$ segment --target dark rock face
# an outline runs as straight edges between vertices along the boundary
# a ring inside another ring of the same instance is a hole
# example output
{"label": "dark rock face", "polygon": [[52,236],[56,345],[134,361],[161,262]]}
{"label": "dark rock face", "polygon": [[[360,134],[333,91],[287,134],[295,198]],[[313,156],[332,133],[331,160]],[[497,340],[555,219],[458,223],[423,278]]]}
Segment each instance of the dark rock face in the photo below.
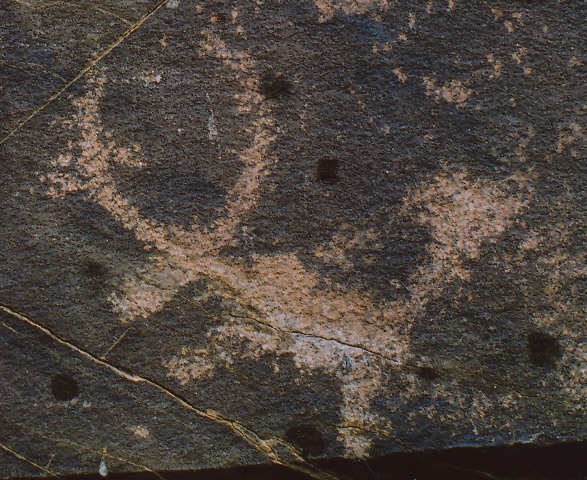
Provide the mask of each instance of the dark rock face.
{"label": "dark rock face", "polygon": [[370,459],[396,452],[520,443],[543,444],[586,439],[586,348],[585,291],[587,107],[586,2],[388,2],[384,0],[310,0],[272,2],[108,1],[47,3],[35,0],[10,0],[0,7],[0,192],[0,478],[83,473],[150,472],[273,464],[284,465],[317,478],[332,478],[320,458]]}

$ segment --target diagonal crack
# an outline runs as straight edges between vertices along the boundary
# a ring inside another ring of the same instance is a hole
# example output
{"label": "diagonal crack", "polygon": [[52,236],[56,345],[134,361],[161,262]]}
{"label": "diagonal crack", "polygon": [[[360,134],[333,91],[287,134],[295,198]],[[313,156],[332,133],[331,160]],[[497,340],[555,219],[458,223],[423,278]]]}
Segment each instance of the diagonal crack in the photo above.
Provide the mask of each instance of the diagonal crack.
{"label": "diagonal crack", "polygon": [[44,68],[43,65],[35,63],[23,63],[24,66],[20,65],[15,65],[11,63],[7,62],[3,60],[0,60],[0,64],[10,68],[16,69],[29,74],[30,75],[35,75],[25,68],[24,67],[29,67],[37,69],[63,82],[67,81],[65,78],[58,74],[50,71]]}
{"label": "diagonal crack", "polygon": [[292,330],[279,328],[254,316],[232,313],[228,313],[220,315],[210,312],[184,296],[178,294],[179,297],[195,306],[202,312],[211,318],[222,319],[239,319],[248,320],[257,324],[263,326],[283,335],[296,335],[314,339],[327,341],[336,343],[342,346],[359,350],[371,355],[376,356],[389,362],[401,366],[410,366],[390,357],[359,344],[345,342],[336,338],[328,337],[306,332],[302,330]]}
{"label": "diagonal crack", "polygon": [[128,465],[138,468],[155,476],[160,480],[165,480],[165,477],[156,471],[145,465],[134,462],[130,460],[111,453],[104,449],[100,451],[94,449],[77,443],[71,440],[48,436],[34,428],[29,426],[12,420],[7,420],[12,424],[24,430],[30,431],[34,435],[48,441],[52,442],[61,447],[69,448],[77,452],[84,451],[92,453],[103,458],[107,458],[119,461]]}
{"label": "diagonal crack", "polygon": [[150,18],[166,5],[171,0],[161,0],[151,10],[129,28],[113,43],[106,48],[92,60],[88,62],[84,68],[68,82],[61,87],[40,105],[36,108],[24,119],[20,122],[0,140],[0,146],[11,138],[30,121],[67,91],[73,85],[83,77],[99,63],[103,60],[124,41],[136,31]]}
{"label": "diagonal crack", "polygon": [[24,455],[16,451],[10,447],[0,442],[0,449],[4,450],[16,458],[31,465],[40,470],[46,473],[54,478],[61,479],[61,477],[55,472],[46,467],[44,467],[38,464]]}
{"label": "diagonal crack", "polygon": [[[119,367],[96,356],[90,352],[70,342],[35,320],[4,305],[0,304],[0,310],[42,332],[54,341],[90,361],[111,371],[121,378],[134,383],[143,383],[173,399],[183,407],[201,417],[227,427],[255,449],[265,454],[271,462],[302,472],[317,480],[338,480],[334,476],[309,463],[298,454],[293,446],[280,439],[265,440],[252,430],[240,422],[226,417],[220,413],[212,410],[204,410],[196,406],[179,394],[167,387],[149,378]],[[296,460],[295,464],[282,459],[272,445],[277,442],[287,446],[289,452]]]}
{"label": "diagonal crack", "polygon": [[[294,335],[337,343],[343,346],[359,350],[394,364],[398,367],[417,372],[427,367],[423,365],[406,361],[402,362],[359,344],[345,342],[335,338],[323,336],[306,332],[302,330],[294,330],[282,329],[262,320],[257,317],[249,315],[230,313],[220,315],[212,313],[202,307],[184,296],[178,295],[182,299],[197,307],[202,312],[211,318],[222,319],[227,319],[238,318],[249,321],[270,329],[282,335]],[[460,364],[460,370],[473,375],[483,380],[489,384],[502,388],[506,390],[510,389],[522,398],[541,398],[541,395],[524,393],[511,384],[497,381],[480,372],[473,372],[464,365]],[[465,375],[456,375],[453,371],[453,376],[458,379],[463,379]]]}

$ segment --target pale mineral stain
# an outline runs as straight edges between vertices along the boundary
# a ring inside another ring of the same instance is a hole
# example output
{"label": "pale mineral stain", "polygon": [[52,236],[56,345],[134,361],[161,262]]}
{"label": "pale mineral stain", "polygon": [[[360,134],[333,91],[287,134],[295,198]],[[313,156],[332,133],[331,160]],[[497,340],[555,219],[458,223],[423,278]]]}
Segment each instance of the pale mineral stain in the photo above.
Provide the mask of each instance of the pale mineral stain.
{"label": "pale mineral stain", "polygon": [[406,83],[407,79],[408,81],[408,77],[406,74],[400,67],[396,67],[393,71],[396,76],[401,83]]}
{"label": "pale mineral stain", "polygon": [[168,371],[167,375],[176,379],[183,385],[187,384],[191,381],[204,379],[210,376],[215,368],[215,364],[207,358],[207,351],[203,350],[195,350],[191,351],[185,347],[179,356],[175,356],[162,364]]}
{"label": "pale mineral stain", "polygon": [[99,472],[100,476],[105,477],[108,475],[108,469],[104,458],[102,458],[99,465]]}
{"label": "pale mineral stain", "polygon": [[500,6],[493,6],[492,8],[491,6],[491,11],[494,17],[495,22],[496,21],[499,21],[504,15],[504,11],[502,7]]}
{"label": "pale mineral stain", "polygon": [[579,158],[579,150],[574,147],[576,143],[587,139],[587,135],[585,132],[585,127],[576,121],[559,128],[559,136],[556,149],[558,154],[563,154],[568,150],[573,158]]}
{"label": "pale mineral stain", "polygon": [[539,235],[535,232],[531,231],[526,238],[520,245],[520,249],[525,250],[536,250],[540,244],[540,239]]}
{"label": "pale mineral stain", "polygon": [[209,140],[214,140],[216,136],[217,137],[219,133],[216,124],[214,113],[211,111],[209,116],[208,123],[208,136]]}
{"label": "pale mineral stain", "polygon": [[460,106],[466,103],[472,95],[472,90],[468,89],[465,83],[459,80],[453,80],[443,85],[439,86],[436,79],[427,76],[422,79],[428,96],[433,96],[437,102],[443,101]]}
{"label": "pale mineral stain", "polygon": [[393,44],[390,42],[385,42],[383,43],[373,44],[372,47],[372,53],[388,52],[393,50]]}
{"label": "pale mineral stain", "polygon": [[139,426],[134,427],[132,431],[133,435],[137,438],[141,439],[145,439],[149,437],[150,436],[150,432],[146,427],[142,425],[137,425]]}
{"label": "pale mineral stain", "polygon": [[426,11],[428,15],[431,15],[434,11],[434,1],[432,0],[428,0],[426,7]]}
{"label": "pale mineral stain", "polygon": [[487,58],[488,63],[493,67],[493,73],[489,74],[489,78],[494,79],[498,78],[502,75],[503,67],[503,62],[500,60],[496,58],[495,54],[491,53],[488,53],[486,58]]}
{"label": "pale mineral stain", "polygon": [[149,71],[151,72],[145,72],[138,78],[144,82],[144,86],[147,87],[159,84],[161,83],[163,79],[163,75],[161,73],[157,73],[153,71]]}
{"label": "pale mineral stain", "polygon": [[319,22],[324,22],[329,20],[337,13],[342,13],[345,15],[374,15],[380,12],[384,12],[390,8],[391,4],[390,0],[314,0],[314,3],[320,13]]}
{"label": "pale mineral stain", "polygon": [[526,47],[519,47],[517,51],[515,51],[512,55],[512,59],[515,60],[518,65],[521,65],[523,62],[528,53],[528,51]]}
{"label": "pale mineral stain", "polygon": [[409,21],[408,25],[410,29],[414,29],[416,25],[416,16],[414,13],[410,12],[409,15]]}

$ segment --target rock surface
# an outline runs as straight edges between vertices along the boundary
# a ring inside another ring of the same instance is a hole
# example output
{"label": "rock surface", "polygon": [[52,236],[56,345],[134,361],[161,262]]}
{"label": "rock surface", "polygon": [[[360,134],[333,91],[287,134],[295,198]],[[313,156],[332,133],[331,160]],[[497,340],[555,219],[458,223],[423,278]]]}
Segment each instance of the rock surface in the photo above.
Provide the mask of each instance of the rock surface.
{"label": "rock surface", "polygon": [[546,444],[586,438],[587,352],[586,296],[587,4],[580,0],[495,2],[351,0],[216,1],[6,0],[0,7],[0,191],[0,478],[134,471],[197,470],[273,463],[288,466],[317,478],[334,478],[314,461],[334,457],[373,458],[394,452],[521,443]]}

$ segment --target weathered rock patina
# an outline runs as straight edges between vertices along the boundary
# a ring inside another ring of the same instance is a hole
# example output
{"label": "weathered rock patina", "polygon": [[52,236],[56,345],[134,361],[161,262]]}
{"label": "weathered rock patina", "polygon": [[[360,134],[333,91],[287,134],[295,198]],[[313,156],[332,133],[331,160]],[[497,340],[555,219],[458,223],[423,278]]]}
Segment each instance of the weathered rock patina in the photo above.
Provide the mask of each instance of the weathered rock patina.
{"label": "weathered rock patina", "polygon": [[587,7],[584,1],[489,2],[356,0],[226,1],[68,1],[6,0],[0,8],[1,129],[0,374],[0,478],[135,471],[192,470],[273,463],[291,466],[316,478],[333,478],[312,462],[320,457],[370,458],[396,451],[585,440],[587,367],[585,300],[586,293]]}

